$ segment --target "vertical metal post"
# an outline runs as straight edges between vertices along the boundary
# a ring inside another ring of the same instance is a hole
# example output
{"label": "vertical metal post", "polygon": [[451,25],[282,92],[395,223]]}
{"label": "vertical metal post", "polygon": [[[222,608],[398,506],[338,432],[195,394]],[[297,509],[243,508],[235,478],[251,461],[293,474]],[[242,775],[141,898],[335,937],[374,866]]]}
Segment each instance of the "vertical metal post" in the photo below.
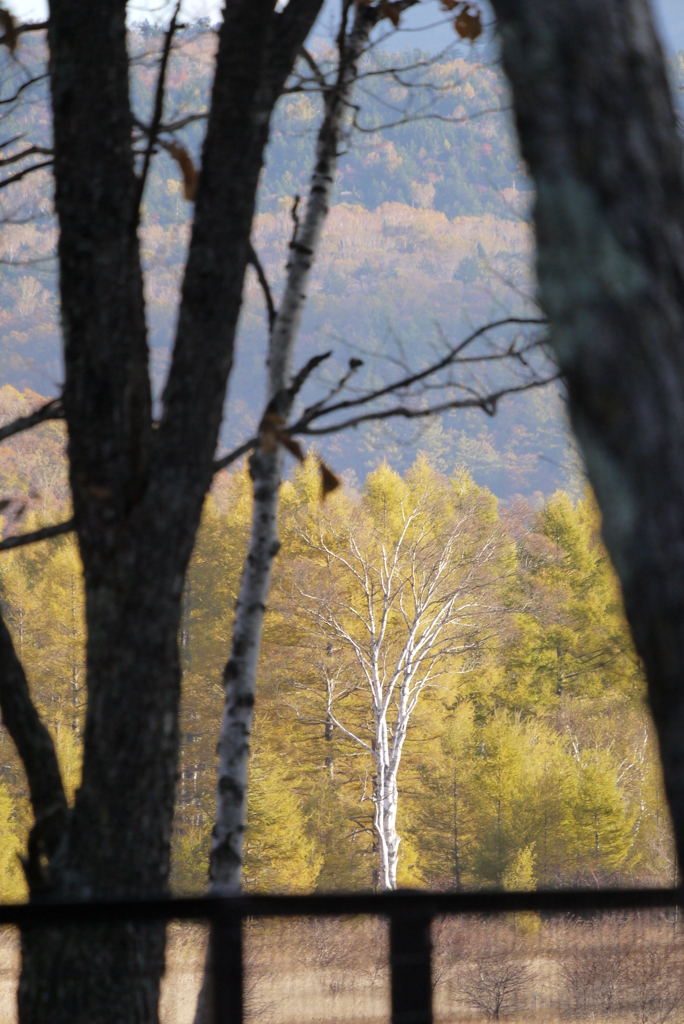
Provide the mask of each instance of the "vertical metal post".
{"label": "vertical metal post", "polygon": [[392,914],[390,921],[390,952],[391,974],[392,1024],[432,1024],[431,930],[431,914]]}
{"label": "vertical metal post", "polygon": [[231,915],[213,920],[211,930],[211,943],[214,1005],[214,1024],[242,1024],[243,1016],[243,968],[242,945],[242,923],[239,915]]}

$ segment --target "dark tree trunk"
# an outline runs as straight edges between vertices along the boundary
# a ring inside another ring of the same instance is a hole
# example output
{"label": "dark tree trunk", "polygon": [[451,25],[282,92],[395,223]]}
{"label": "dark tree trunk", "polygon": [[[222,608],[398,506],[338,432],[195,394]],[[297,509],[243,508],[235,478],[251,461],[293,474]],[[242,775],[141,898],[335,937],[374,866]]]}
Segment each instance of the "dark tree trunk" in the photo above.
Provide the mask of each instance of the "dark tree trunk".
{"label": "dark tree trunk", "polygon": [[521,144],[536,185],[535,223],[540,296],[552,325],[552,343],[567,384],[570,415],[602,513],[604,539],[621,580],[627,613],[638,651],[645,664],[650,702],[658,732],[665,780],[681,858],[684,853],[684,185],[681,144],[660,45],[655,37],[648,0],[494,0]]}
{"label": "dark tree trunk", "polygon": [[[239,312],[257,184],[272,109],[322,0],[293,0],[281,15],[275,14],[273,0],[228,0],[220,44],[174,352],[159,425],[153,425],[138,230],[140,189],[132,154],[124,0],[51,0],[49,33],[62,315],[65,339],[64,409],[68,427],[70,472],[76,526],[85,577],[87,640],[87,703],[82,784],[67,816],[57,794],[59,834],[36,862],[31,894],[47,898],[162,894],[167,889],[177,756],[180,671],[178,640],[184,578],[212,472]],[[19,1011],[21,1024],[154,1023],[164,959],[163,925],[29,931],[23,935]],[[12,664],[11,640],[0,652],[0,667]]]}

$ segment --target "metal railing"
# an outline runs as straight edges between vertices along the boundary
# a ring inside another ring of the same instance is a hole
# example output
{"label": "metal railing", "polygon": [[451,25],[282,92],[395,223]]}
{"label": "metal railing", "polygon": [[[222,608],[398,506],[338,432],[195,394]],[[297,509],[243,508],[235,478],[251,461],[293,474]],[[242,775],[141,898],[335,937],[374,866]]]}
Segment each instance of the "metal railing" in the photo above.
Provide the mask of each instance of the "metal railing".
{"label": "metal railing", "polygon": [[178,921],[210,921],[212,931],[215,1017],[216,1024],[241,1024],[243,1017],[243,921],[249,919],[378,916],[390,921],[391,1024],[432,1024],[431,924],[434,918],[462,914],[486,915],[520,913],[557,914],[582,914],[674,908],[684,905],[684,889],[588,889],[517,892],[484,891],[459,893],[438,893],[406,890],[385,894],[238,895],[230,897],[165,898],[138,900],[71,902],[41,902],[0,905],[0,926],[15,925],[22,929],[121,922]]}

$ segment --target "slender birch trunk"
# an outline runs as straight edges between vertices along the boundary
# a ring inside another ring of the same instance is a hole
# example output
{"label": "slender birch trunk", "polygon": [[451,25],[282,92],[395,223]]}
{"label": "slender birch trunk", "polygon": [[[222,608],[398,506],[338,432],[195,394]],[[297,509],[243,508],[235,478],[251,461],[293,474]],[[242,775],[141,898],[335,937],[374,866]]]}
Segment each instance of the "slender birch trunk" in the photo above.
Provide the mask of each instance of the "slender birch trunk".
{"label": "slender birch trunk", "polygon": [[397,872],[399,848],[401,840],[396,830],[396,821],[398,802],[398,789],[396,773],[389,771],[383,766],[383,784],[379,793],[377,820],[377,826],[380,831],[379,841],[380,873],[379,881],[381,891],[389,891],[397,888]]}
{"label": "slender birch trunk", "polygon": [[[375,742],[377,769],[377,778],[375,790],[375,802],[374,827],[376,832],[379,858],[379,887],[382,892],[396,889],[399,850],[401,839],[396,829],[398,802],[398,771],[410,713],[408,695],[414,674],[409,674],[403,678],[399,694],[398,713],[391,741],[387,718],[387,698],[377,701],[375,712]],[[382,691],[378,688],[378,696],[382,697]]]}
{"label": "slender birch trunk", "polygon": [[[283,460],[282,448],[264,443],[250,457],[250,472],[253,482],[253,509],[248,551],[242,574],[233,630],[231,654],[223,673],[225,702],[218,745],[219,764],[215,821],[210,859],[210,893],[225,894],[240,890],[247,803],[247,777],[256,688],[256,677],[264,614],[274,559],[281,545],[277,533],[277,511]],[[317,140],[315,167],[311,179],[306,214],[291,243],[284,294],[271,331],[269,346],[267,408],[286,422],[294,399],[288,390],[292,373],[294,348],[306,300],[306,290],[328,211],[337,163],[339,146],[360,59],[379,15],[375,9],[357,5],[351,31],[340,35],[340,58],[337,79],[325,98],[325,115]],[[211,1005],[210,974],[207,970],[197,1006],[196,1024],[209,1019]]]}
{"label": "slender birch trunk", "polygon": [[[215,893],[235,890],[240,887],[247,790],[247,770],[255,694],[256,673],[264,613],[273,562],[279,548],[276,519],[282,464],[282,449],[271,450],[264,444],[250,458],[254,501],[248,553],[242,575],[233,632],[231,655],[224,671],[225,704],[218,747],[219,761],[216,814],[210,865],[210,890]],[[360,59],[378,15],[371,9],[357,5],[353,25],[345,40],[336,83],[327,96],[325,117],[318,136],[315,168],[312,175],[305,218],[292,241],[285,291],[271,332],[269,358],[268,402],[269,408],[286,421],[294,401],[287,390],[292,372],[293,351],[306,299],[306,289],[327,214],[336,169],[339,144]]]}

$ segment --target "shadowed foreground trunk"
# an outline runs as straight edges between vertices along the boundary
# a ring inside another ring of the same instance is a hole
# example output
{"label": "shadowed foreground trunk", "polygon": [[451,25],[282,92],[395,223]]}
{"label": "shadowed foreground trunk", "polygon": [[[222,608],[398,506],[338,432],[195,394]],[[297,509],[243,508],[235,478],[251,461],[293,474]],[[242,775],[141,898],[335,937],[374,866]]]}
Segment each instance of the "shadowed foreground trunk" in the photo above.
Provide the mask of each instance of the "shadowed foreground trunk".
{"label": "shadowed foreground trunk", "polygon": [[[52,0],[49,25],[50,71],[55,147],[55,194],[59,225],[60,295],[65,344],[64,407],[76,532],[84,568],[87,630],[87,699],[82,780],[73,808],[67,812],[54,750],[35,713],[8,633],[0,628],[0,705],[27,769],[36,823],[31,836],[27,869],[32,898],[51,899],[158,895],[167,891],[177,757],[180,680],[178,638],[183,582],[213,467],[240,306],[257,183],[273,105],[321,5],[321,0],[294,0],[278,15],[273,0],[229,0],[219,38],[217,64],[174,349],[159,423],[153,423],[141,269],[137,231],[144,183],[134,169],[124,0]],[[23,934],[19,1011],[21,1024],[155,1024],[164,956],[163,924],[30,931]]]}
{"label": "shadowed foreground trunk", "polygon": [[553,327],[552,342],[567,385],[571,418],[603,516],[603,536],[622,583],[627,615],[647,674],[649,698],[658,732],[665,779],[681,859],[684,854],[684,185],[681,142],[660,49],[647,0],[495,0],[505,68],[511,83],[521,148],[536,183],[535,223],[540,297]]}

